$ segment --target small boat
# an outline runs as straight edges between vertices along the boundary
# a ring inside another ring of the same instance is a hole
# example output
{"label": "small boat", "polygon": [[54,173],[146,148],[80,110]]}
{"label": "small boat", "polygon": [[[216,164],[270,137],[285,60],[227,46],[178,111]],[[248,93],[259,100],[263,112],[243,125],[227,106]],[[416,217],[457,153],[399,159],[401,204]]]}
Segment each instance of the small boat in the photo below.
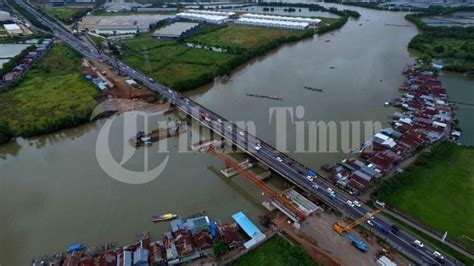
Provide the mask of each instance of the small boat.
{"label": "small boat", "polygon": [[70,246],[67,248],[67,252],[70,252],[82,250],[82,249],[86,247],[81,243],[77,243],[79,244],[74,244]]}
{"label": "small boat", "polygon": [[168,214],[158,215],[153,215],[152,218],[152,222],[156,223],[158,222],[170,220],[177,218],[177,214],[167,213]]}

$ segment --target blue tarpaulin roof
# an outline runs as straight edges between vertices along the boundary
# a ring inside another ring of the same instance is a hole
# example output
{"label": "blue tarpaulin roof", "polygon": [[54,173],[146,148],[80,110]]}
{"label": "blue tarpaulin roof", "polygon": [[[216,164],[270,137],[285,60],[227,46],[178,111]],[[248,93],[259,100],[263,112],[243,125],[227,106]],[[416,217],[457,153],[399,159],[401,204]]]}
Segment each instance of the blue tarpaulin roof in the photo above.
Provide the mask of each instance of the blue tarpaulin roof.
{"label": "blue tarpaulin roof", "polygon": [[233,215],[232,216],[232,217],[236,222],[245,232],[248,236],[253,238],[254,236],[255,235],[262,234],[259,228],[251,222],[249,218],[243,213],[241,212],[239,212]]}

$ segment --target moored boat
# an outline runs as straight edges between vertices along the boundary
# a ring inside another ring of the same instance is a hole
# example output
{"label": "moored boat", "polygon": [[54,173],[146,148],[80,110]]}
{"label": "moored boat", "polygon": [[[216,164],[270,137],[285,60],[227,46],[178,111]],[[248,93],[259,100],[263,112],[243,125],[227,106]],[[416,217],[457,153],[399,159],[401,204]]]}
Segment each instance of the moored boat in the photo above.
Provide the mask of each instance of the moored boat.
{"label": "moored boat", "polygon": [[177,218],[177,214],[167,213],[168,214],[158,215],[153,215],[152,218],[152,222],[156,223],[157,222],[165,221],[170,220]]}

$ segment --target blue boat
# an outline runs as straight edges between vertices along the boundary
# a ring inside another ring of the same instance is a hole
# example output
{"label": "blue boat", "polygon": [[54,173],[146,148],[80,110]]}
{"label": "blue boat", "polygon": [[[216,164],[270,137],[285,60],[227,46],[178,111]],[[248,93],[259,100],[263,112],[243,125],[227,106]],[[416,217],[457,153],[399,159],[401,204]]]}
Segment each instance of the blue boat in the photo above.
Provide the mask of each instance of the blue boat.
{"label": "blue boat", "polygon": [[67,248],[67,252],[79,251],[80,250],[84,248],[85,246],[83,244],[79,243],[78,244],[74,244],[70,246]]}

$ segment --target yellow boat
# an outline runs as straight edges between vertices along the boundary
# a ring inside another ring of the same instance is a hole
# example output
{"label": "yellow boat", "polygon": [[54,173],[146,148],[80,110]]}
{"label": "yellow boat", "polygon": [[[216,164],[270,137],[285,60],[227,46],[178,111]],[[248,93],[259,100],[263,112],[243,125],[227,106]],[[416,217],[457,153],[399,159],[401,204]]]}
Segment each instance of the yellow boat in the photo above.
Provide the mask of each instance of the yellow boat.
{"label": "yellow boat", "polygon": [[177,214],[167,213],[168,214],[158,215],[153,215],[152,218],[152,222],[156,223],[158,222],[170,220],[175,219],[177,216]]}

